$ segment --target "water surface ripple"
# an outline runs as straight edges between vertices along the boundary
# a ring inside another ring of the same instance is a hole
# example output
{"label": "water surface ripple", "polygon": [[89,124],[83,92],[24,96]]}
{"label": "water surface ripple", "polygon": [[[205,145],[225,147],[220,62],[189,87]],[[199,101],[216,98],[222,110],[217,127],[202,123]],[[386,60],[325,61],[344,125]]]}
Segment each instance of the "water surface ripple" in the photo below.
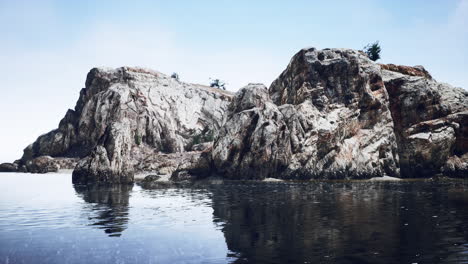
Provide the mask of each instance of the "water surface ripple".
{"label": "water surface ripple", "polygon": [[197,184],[189,186],[171,186],[149,189],[136,185],[72,185],[70,174],[42,174],[0,173],[0,263],[468,263],[468,180],[425,180],[390,182],[353,181],[349,182],[295,182],[291,183],[231,182],[220,184]]}

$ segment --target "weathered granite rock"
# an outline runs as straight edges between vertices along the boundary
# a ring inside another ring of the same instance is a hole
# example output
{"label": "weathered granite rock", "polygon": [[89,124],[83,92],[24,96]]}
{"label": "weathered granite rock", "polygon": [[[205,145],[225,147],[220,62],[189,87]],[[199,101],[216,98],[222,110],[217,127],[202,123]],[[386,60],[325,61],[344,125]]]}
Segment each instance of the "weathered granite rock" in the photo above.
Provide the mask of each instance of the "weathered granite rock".
{"label": "weathered granite rock", "polygon": [[237,179],[261,179],[271,177],[277,177],[283,173],[290,163],[292,154],[291,147],[291,133],[285,122],[286,119],[278,108],[269,98],[268,91],[265,86],[258,84],[249,84],[238,92],[227,114],[227,121],[223,127],[219,130],[219,135],[214,144],[212,154],[213,160],[218,172],[226,178]]}
{"label": "weathered granite rock", "polygon": [[145,182],[153,182],[159,180],[161,177],[157,175],[150,175],[146,176],[143,180]]}
{"label": "weathered granite rock", "polygon": [[468,153],[466,153],[460,156],[454,155],[453,155],[448,158],[441,170],[444,175],[452,177],[464,177],[464,178],[468,177]]}
{"label": "weathered granite rock", "polygon": [[22,172],[41,173],[56,172],[61,169],[74,169],[78,161],[78,158],[73,158],[59,157],[55,158],[48,156],[40,156],[22,163],[22,160],[18,160],[13,163],[4,163],[0,164],[0,172]]}
{"label": "weathered granite rock", "polygon": [[78,162],[78,158],[63,158],[61,157],[55,158],[48,156],[39,156],[39,157],[26,161],[25,166],[25,171],[33,173],[41,173],[56,172],[61,169],[73,169]]}
{"label": "weathered granite rock", "polygon": [[74,110],[69,110],[56,129],[40,137],[24,150],[24,155],[18,162],[0,165],[0,170],[28,171],[41,173],[74,167],[73,182],[109,182],[124,183],[133,182],[135,171],[159,175],[170,175],[173,181],[184,181],[202,178],[215,173],[229,179],[254,179],[367,178],[387,175],[397,177],[428,177],[440,173],[456,177],[466,177],[468,165],[468,97],[466,91],[436,82],[422,66],[380,65],[370,61],[364,53],[347,49],[320,49],[308,48],[297,53],[283,72],[268,89],[261,84],[250,84],[242,89],[233,97],[231,93],[205,86],[184,83],[158,72],[137,68],[124,67],[116,69],[95,68],[90,71]]}
{"label": "weathered granite rock", "polygon": [[190,152],[185,153],[177,160],[178,164],[176,169],[172,172],[171,176],[171,180],[175,181],[179,181],[199,179],[204,178],[210,176],[212,172],[211,155],[211,148],[204,151],[200,151]]}
{"label": "weathered granite rock", "polygon": [[59,170],[59,166],[55,163],[53,162],[53,158],[49,156],[42,156],[35,158],[26,162],[26,166],[29,172],[35,173],[39,173],[56,172]]}
{"label": "weathered granite rock", "polygon": [[112,72],[116,79],[107,89],[92,98],[92,102],[98,102],[99,108],[91,111],[88,119],[96,115],[96,111],[109,117],[109,124],[96,146],[89,156],[80,161],[73,174],[74,181],[88,181],[94,179],[99,181],[132,182],[135,168],[140,161],[136,157],[147,157],[159,152],[175,153],[189,150],[193,144],[194,135],[199,135],[203,132],[214,131],[221,125],[225,108],[227,107],[231,97],[230,93],[216,89],[197,85],[185,84],[160,73],[131,68],[122,68],[115,70],[101,70],[107,72]]}
{"label": "weathered granite rock", "polygon": [[54,159],[53,157],[53,162],[58,165],[59,169],[64,170],[73,170],[77,164],[79,160],[79,158],[73,158],[55,157]]}
{"label": "weathered granite rock", "polygon": [[456,88],[444,83],[438,83],[428,75],[414,76],[408,72],[415,72],[411,70],[398,71],[394,69],[392,71],[382,70],[385,86],[390,96],[390,106],[395,126],[395,132],[397,137],[401,171],[402,177],[429,177],[442,172],[451,176],[468,176],[468,164],[465,155],[468,151],[468,92],[460,88]]}
{"label": "weathered granite rock", "polygon": [[411,66],[398,65],[390,64],[380,64],[381,69],[400,73],[411,76],[417,76],[424,77],[428,79],[432,79],[432,77],[430,74],[423,66],[419,65],[411,67]]}
{"label": "weathered granite rock", "polygon": [[388,104],[388,95],[383,84],[380,67],[360,52],[344,49],[332,49],[318,50],[311,48],[302,50],[293,57],[286,70],[272,84],[268,91],[261,85],[249,85],[238,92],[227,114],[227,121],[220,131],[213,148],[213,160],[218,171],[232,178],[258,179],[271,178],[303,179],[308,178],[368,178],[386,175],[399,176],[397,149],[392,120]]}
{"label": "weathered granite rock", "polygon": [[118,69],[96,68],[91,70],[87,76],[86,87],[81,90],[79,99],[74,110],[69,110],[60,123],[59,128],[39,137],[34,143],[27,147],[21,160],[21,166],[39,156],[66,157],[77,157],[82,158],[73,174],[73,182],[89,181],[124,182],[133,181],[134,168],[139,162],[138,158],[143,159],[159,153],[170,153],[183,152],[191,149],[192,145],[202,143],[210,137],[222,125],[223,115],[232,97],[231,93],[205,86],[184,83],[158,72],[137,68],[123,67]]}
{"label": "weathered granite rock", "polygon": [[73,172],[72,179],[73,183],[92,182],[104,182],[125,183],[129,183],[133,182],[133,166],[134,161],[131,155],[131,148],[134,143],[131,137],[130,120],[125,120],[120,123],[115,123],[110,126],[108,130],[103,136],[98,144],[91,154],[79,161]]}
{"label": "weathered granite rock", "polygon": [[17,172],[18,170],[18,164],[14,163],[1,163],[0,166],[0,172]]}
{"label": "weathered granite rock", "polygon": [[155,153],[142,156],[133,156],[136,163],[134,170],[139,173],[153,173],[157,175],[169,175],[171,177],[180,171],[186,171],[195,177],[206,177],[210,175],[212,171],[211,158],[211,146],[201,151],[190,151],[171,153]]}

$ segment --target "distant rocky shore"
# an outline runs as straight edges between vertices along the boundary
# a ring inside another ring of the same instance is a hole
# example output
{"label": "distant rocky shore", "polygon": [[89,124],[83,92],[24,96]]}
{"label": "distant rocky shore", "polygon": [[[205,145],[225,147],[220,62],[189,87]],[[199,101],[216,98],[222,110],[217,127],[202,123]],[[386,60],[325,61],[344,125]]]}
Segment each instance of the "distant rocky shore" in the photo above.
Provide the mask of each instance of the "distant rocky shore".
{"label": "distant rocky shore", "polygon": [[437,81],[421,66],[380,65],[372,61],[362,52],[349,49],[324,49],[306,48],[294,55],[286,69],[268,88],[261,84],[249,84],[235,93],[200,85],[184,83],[158,72],[139,68],[122,67],[117,69],[95,68],[90,71],[74,110],[68,110],[57,129],[41,136],[24,150],[24,156],[13,163],[0,163],[0,171],[44,173],[73,168],[73,183],[99,182],[133,183],[135,174],[152,175],[148,180],[166,177],[174,181],[186,181],[215,175],[228,179],[360,179],[388,176],[402,178],[432,177],[441,174],[451,177],[468,177],[468,92]]}

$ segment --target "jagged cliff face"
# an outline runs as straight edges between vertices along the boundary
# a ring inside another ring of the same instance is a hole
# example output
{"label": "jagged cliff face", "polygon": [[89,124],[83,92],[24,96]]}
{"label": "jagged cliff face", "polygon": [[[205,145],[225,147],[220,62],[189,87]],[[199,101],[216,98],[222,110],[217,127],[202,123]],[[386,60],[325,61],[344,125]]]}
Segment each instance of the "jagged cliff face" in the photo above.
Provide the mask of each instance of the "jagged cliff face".
{"label": "jagged cliff face", "polygon": [[397,137],[401,171],[403,177],[429,177],[440,172],[450,176],[467,177],[468,170],[468,92],[460,88],[456,88],[446,84],[436,82],[421,66],[415,67],[395,66],[389,67],[384,64],[382,73],[386,88],[390,96],[390,106],[395,126],[395,133]]}
{"label": "jagged cliff face", "polygon": [[60,123],[59,128],[44,135],[25,149],[22,159],[15,163],[0,164],[0,171],[18,171],[45,172],[74,167],[73,182],[133,182],[135,172],[145,171],[160,175],[172,175],[172,180],[185,180],[216,173],[225,178],[238,179],[262,179],[267,177],[288,179],[335,178],[366,178],[387,175],[398,177],[429,177],[441,173],[451,176],[464,177],[468,176],[468,93],[464,90],[436,82],[422,66],[379,65],[371,61],[362,52],[346,49],[320,49],[308,48],[297,53],[284,71],[268,89],[262,84],[249,84],[234,95],[228,92],[204,86],[184,83],[160,73],[139,68],[91,69],[74,110],[69,110]]}
{"label": "jagged cliff face", "polygon": [[353,50],[337,49],[316,50],[312,48],[302,50],[293,57],[286,70],[272,84],[269,90],[259,85],[249,85],[238,92],[227,114],[227,120],[214,144],[213,157],[216,168],[226,177],[252,179],[269,177],[293,179],[324,178],[366,178],[386,175],[399,176],[397,146],[389,105],[388,95],[383,84],[380,67],[368,59],[365,55]]}
{"label": "jagged cliff face", "polygon": [[167,153],[180,152],[190,149],[195,137],[205,136],[215,131],[222,125],[223,115],[232,97],[231,93],[204,86],[184,83],[160,73],[137,68],[124,67],[116,69],[92,69],[88,75],[85,88],[80,92],[80,97],[74,110],[69,110],[57,129],[39,137],[37,141],[27,148],[22,159],[26,161],[41,155],[79,157],[83,158],[74,170],[74,181],[103,181],[126,182],[133,181],[134,166],[138,163],[137,157],[142,158],[160,152]]}
{"label": "jagged cliff face", "polygon": [[[106,116],[103,120],[110,121],[106,127],[96,146],[90,154],[79,162],[73,173],[74,180],[78,182],[87,181],[106,181],[129,182],[133,181],[134,167],[140,160],[135,157],[143,158],[159,152],[181,152],[189,149],[193,143],[194,137],[203,133],[211,133],[222,125],[223,115],[231,97],[229,93],[203,86],[185,84],[159,73],[135,69],[122,68],[112,72],[110,85],[107,90],[92,97],[91,103],[85,104],[84,109],[89,105],[89,115],[83,120],[92,120],[92,116]],[[96,83],[100,83],[99,78]]]}
{"label": "jagged cliff face", "polygon": [[240,179],[262,179],[268,177],[279,177],[288,165],[291,160],[292,148],[290,140],[295,135],[286,124],[286,118],[278,108],[270,99],[266,87],[260,84],[249,84],[238,92],[227,113],[227,121],[221,129],[218,137],[213,146],[212,155],[215,167],[220,174],[227,178]]}

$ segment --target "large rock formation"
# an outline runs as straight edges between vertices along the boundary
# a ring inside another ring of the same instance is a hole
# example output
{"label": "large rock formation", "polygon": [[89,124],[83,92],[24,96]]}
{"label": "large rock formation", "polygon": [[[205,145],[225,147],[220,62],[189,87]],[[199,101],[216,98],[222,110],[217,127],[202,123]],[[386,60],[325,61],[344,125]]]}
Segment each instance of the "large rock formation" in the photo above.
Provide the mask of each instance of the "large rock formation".
{"label": "large rock formation", "polygon": [[360,52],[343,49],[332,49],[318,50],[311,48],[302,50],[293,57],[287,68],[272,84],[269,90],[260,85],[249,85],[238,92],[227,113],[227,122],[221,129],[213,150],[213,157],[216,168],[224,175],[233,178],[260,179],[268,177],[293,179],[316,178],[366,178],[386,175],[399,176],[397,148],[389,106],[388,95],[383,84],[380,67]]}
{"label": "large rock formation", "polygon": [[60,123],[59,128],[40,137],[31,145],[26,148],[22,160],[22,164],[38,156],[49,155],[55,157],[81,157],[73,173],[73,182],[105,181],[110,182],[132,182],[136,165],[149,156],[167,153],[182,152],[191,148],[195,141],[212,138],[214,132],[222,125],[223,115],[232,96],[229,92],[200,85],[182,83],[175,79],[158,72],[137,68],[122,67],[117,69],[92,69],[87,76],[86,87],[80,93],[80,97],[74,110],[69,110]]}
{"label": "large rock formation", "polygon": [[287,179],[336,178],[367,178],[388,175],[396,177],[427,177],[442,173],[450,176],[463,177],[468,175],[468,95],[466,91],[436,82],[422,66],[379,65],[373,62],[362,52],[346,49],[323,49],[308,48],[297,53],[284,71],[268,89],[261,84],[249,84],[234,95],[228,92],[204,86],[184,83],[158,72],[137,68],[91,69],[74,110],[68,110],[57,129],[39,137],[34,143],[27,147],[21,160],[0,165],[0,171],[16,171],[45,172],[74,167],[73,182],[133,182],[135,171],[161,175],[170,175],[173,180],[186,180],[215,173],[229,179],[261,179],[270,177]]}
{"label": "large rock formation", "polygon": [[450,176],[468,177],[468,92],[460,88],[456,88],[447,84],[435,82],[422,66],[410,67],[405,66],[383,65],[382,70],[385,86],[390,96],[390,106],[395,126],[395,133],[397,138],[401,172],[403,177],[429,177],[439,173],[443,173]]}

